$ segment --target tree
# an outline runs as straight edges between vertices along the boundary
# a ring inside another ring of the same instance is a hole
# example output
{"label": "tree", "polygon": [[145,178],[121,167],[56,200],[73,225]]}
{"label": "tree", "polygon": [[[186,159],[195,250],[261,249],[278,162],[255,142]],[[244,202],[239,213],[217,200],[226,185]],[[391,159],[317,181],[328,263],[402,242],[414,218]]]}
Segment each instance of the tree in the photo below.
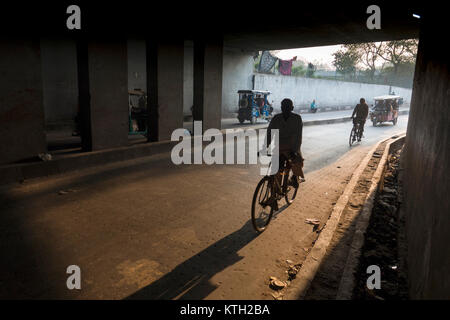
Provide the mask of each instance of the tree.
{"label": "tree", "polygon": [[410,39],[408,40],[400,40],[394,41],[382,42],[381,50],[378,54],[383,60],[389,63],[393,66],[394,72],[394,76],[396,76],[400,65],[405,64],[414,63],[417,53],[418,39]]}
{"label": "tree", "polygon": [[358,53],[352,47],[348,47],[337,51],[333,53],[334,59],[333,64],[336,68],[336,71],[344,75],[344,76],[349,75],[354,75],[356,71],[356,65],[358,61],[359,57]]}
{"label": "tree", "polygon": [[311,63],[308,63],[308,66],[306,72],[306,76],[309,77],[313,77],[316,70],[316,66]]}
{"label": "tree", "polygon": [[358,56],[358,62],[368,68],[366,71],[367,75],[373,81],[376,70],[376,62],[380,59],[380,55],[382,51],[383,43],[381,42],[377,44],[373,42],[371,43],[362,43],[356,44],[344,45],[344,48],[354,53]]}
{"label": "tree", "polygon": [[303,65],[300,65],[292,67],[292,73],[290,73],[294,76],[304,76],[306,72],[306,71]]}
{"label": "tree", "polygon": [[[417,39],[410,39],[409,41],[408,39],[408,44],[405,49],[406,49],[406,52],[411,55],[411,56],[415,58],[417,55],[418,46],[419,40]],[[415,61],[411,61],[409,62],[413,62]]]}

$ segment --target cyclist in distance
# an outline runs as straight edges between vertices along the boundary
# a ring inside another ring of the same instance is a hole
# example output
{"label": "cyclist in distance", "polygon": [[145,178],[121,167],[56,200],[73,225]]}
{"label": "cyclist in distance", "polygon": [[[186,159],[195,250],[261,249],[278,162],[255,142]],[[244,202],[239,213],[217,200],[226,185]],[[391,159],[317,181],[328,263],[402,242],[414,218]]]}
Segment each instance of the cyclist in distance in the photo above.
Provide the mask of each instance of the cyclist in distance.
{"label": "cyclist in distance", "polygon": [[[303,158],[301,154],[302,133],[303,125],[302,119],[300,115],[293,112],[293,103],[291,99],[286,98],[281,101],[281,110],[282,112],[274,116],[271,120],[267,130],[267,146],[269,146],[271,141],[271,129],[279,129],[279,151],[280,169],[282,168],[282,164],[288,159],[296,159],[303,163]],[[291,183],[294,188],[298,187],[298,177],[293,174]],[[305,181],[303,174],[301,177],[301,182]]]}
{"label": "cyclist in distance", "polygon": [[358,137],[358,141],[361,141],[361,138],[364,131],[364,126],[368,115],[369,109],[368,105],[366,103],[364,98],[361,98],[359,104],[357,104],[353,111],[351,118],[353,119],[353,124],[359,123],[360,129],[360,134]]}

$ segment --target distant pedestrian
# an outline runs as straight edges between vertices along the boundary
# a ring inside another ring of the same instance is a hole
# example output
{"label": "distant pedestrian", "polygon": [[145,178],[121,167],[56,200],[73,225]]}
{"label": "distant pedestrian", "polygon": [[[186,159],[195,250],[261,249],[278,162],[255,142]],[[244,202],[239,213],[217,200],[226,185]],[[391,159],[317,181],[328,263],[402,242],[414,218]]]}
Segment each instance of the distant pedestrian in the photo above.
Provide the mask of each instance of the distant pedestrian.
{"label": "distant pedestrian", "polygon": [[310,106],[311,111],[312,113],[316,113],[317,111],[317,106],[315,100],[316,99],[314,99]]}

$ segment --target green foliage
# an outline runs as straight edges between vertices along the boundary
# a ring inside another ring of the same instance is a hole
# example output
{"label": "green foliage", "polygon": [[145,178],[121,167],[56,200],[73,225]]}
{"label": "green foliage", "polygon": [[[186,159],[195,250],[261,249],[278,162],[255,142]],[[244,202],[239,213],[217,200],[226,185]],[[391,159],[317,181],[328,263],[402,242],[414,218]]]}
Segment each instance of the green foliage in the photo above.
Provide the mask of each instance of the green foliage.
{"label": "green foliage", "polygon": [[397,66],[391,65],[391,64],[384,67],[380,72],[379,77],[385,80],[383,81],[392,85],[406,87],[412,87],[413,80],[414,76],[415,67],[415,63],[410,61],[405,61],[407,62],[402,62],[397,64]]}
{"label": "green foliage", "polygon": [[316,70],[316,65],[315,67],[312,63],[308,63],[307,71],[306,72],[306,76],[309,77],[313,77]]}
{"label": "green foliage", "polygon": [[339,50],[333,54],[334,58],[333,64],[336,68],[336,71],[344,75],[353,75],[356,71],[356,67],[359,57],[358,53],[350,48],[346,48],[343,50]]}
{"label": "green foliage", "polygon": [[303,65],[300,65],[292,67],[292,75],[295,76],[304,76],[306,73],[306,71]]}
{"label": "green foliage", "polygon": [[[362,82],[386,84],[411,87],[413,79],[415,62],[417,52],[418,40],[416,39],[371,43],[364,43],[344,45],[342,49],[334,53],[334,60],[333,64],[336,68],[336,71],[342,75],[344,80],[353,80]],[[379,67],[380,61],[384,61],[383,66]],[[358,65],[363,68],[358,68]]]}
{"label": "green foliage", "polygon": [[261,58],[261,54],[258,53],[258,55],[255,59],[254,57],[254,71],[258,71],[259,69],[259,65]]}

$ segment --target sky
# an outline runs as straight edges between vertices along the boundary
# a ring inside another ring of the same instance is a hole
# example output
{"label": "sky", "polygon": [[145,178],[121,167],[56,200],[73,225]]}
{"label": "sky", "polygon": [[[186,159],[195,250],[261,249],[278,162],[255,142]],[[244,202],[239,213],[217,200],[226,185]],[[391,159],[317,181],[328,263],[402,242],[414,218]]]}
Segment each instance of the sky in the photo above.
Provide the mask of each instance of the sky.
{"label": "sky", "polygon": [[279,58],[285,60],[293,58],[295,56],[300,57],[308,62],[312,62],[312,63],[316,62],[328,64],[330,68],[334,68],[332,64],[334,58],[332,54],[341,48],[341,45],[330,45],[332,46],[327,46],[304,48],[280,50],[274,54]]}

